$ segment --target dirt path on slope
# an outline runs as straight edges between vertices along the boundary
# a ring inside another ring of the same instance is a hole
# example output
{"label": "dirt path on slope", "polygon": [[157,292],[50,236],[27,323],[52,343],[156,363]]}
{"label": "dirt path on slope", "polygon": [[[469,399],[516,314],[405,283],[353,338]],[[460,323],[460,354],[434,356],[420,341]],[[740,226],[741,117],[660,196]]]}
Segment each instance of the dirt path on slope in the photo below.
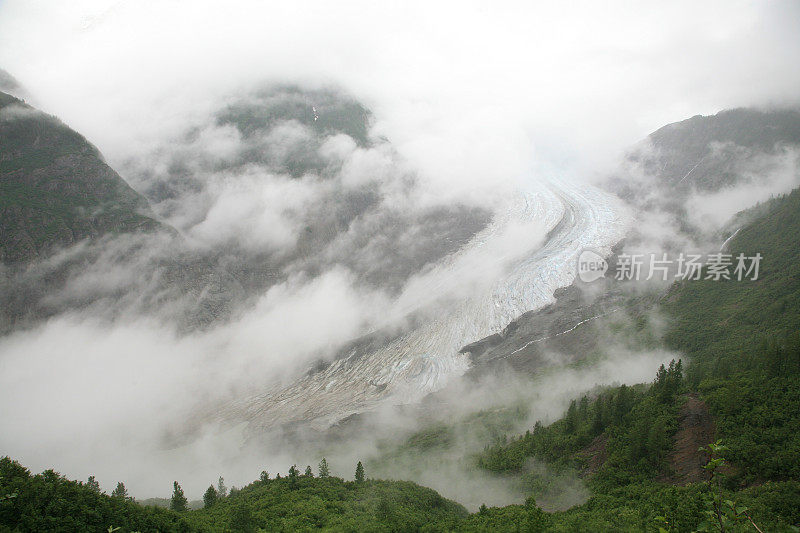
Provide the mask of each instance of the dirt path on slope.
{"label": "dirt path on slope", "polygon": [[708,478],[708,474],[703,468],[708,459],[706,454],[698,450],[715,440],[715,424],[706,404],[693,392],[688,397],[680,412],[678,422],[678,430],[674,437],[674,447],[668,458],[672,473],[662,481],[679,485],[684,485],[695,482],[704,481]]}

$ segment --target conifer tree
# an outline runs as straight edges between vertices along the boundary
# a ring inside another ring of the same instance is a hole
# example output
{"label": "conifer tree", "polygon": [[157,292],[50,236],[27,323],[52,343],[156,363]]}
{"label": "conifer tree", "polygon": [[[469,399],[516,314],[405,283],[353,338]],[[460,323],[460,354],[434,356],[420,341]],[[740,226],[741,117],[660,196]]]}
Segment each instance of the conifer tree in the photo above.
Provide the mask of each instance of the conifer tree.
{"label": "conifer tree", "polygon": [[359,483],[364,481],[365,477],[364,468],[361,461],[359,461],[356,468],[355,475],[355,481]]}
{"label": "conifer tree", "polygon": [[576,430],[578,423],[578,417],[577,406],[575,400],[572,400],[567,411],[565,419],[565,428],[567,433],[572,433]]}
{"label": "conifer tree", "polygon": [[588,418],[589,402],[588,397],[584,395],[581,399],[578,405],[578,418],[581,422],[585,422]]}
{"label": "conifer tree", "polygon": [[631,389],[626,385],[624,384],[619,387],[614,403],[613,410],[613,421],[618,424],[622,422],[623,419],[630,407],[631,403]]}
{"label": "conifer tree", "polygon": [[318,475],[321,478],[325,478],[329,477],[329,469],[328,464],[324,456],[319,464]]}
{"label": "conifer tree", "polygon": [[298,470],[296,465],[292,465],[289,470],[288,475],[291,484],[294,485],[296,484],[298,476],[299,476],[299,470]]}
{"label": "conifer tree", "polygon": [[593,412],[593,418],[592,422],[591,429],[593,435],[597,435],[601,433],[604,428],[603,411],[603,405],[602,398],[598,398],[595,404]]}
{"label": "conifer tree", "polygon": [[127,490],[123,482],[118,482],[117,487],[112,491],[111,496],[116,498],[125,499],[129,498]]}
{"label": "conifer tree", "polygon": [[174,481],[173,488],[174,488],[173,493],[170,504],[170,509],[177,512],[182,512],[187,510],[188,506],[188,501],[184,494],[182,489],[177,481]]}
{"label": "conifer tree", "polygon": [[313,473],[311,468],[310,465],[308,465],[305,470],[304,475],[305,477],[309,477],[313,478]]}
{"label": "conifer tree", "polygon": [[225,498],[227,495],[227,488],[224,483],[224,479],[221,475],[218,480],[217,490],[218,498]]}
{"label": "conifer tree", "polygon": [[210,485],[204,494],[203,499],[204,504],[204,508],[208,508],[215,504],[218,498],[217,495],[217,491],[212,484]]}
{"label": "conifer tree", "polygon": [[100,493],[101,492],[100,487],[98,482],[96,480],[94,475],[88,477],[86,485],[88,488],[98,493]]}

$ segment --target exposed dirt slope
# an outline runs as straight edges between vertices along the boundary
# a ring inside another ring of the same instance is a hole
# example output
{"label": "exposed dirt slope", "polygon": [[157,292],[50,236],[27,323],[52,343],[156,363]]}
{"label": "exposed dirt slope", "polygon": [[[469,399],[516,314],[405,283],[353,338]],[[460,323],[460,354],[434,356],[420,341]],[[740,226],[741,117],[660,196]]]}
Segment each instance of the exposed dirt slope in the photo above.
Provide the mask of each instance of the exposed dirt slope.
{"label": "exposed dirt slope", "polygon": [[715,428],[713,420],[706,405],[697,394],[692,393],[688,397],[680,412],[678,430],[674,437],[674,447],[668,458],[672,474],[663,481],[675,484],[682,485],[706,480],[708,476],[703,467],[708,461],[706,454],[698,450],[715,440]]}

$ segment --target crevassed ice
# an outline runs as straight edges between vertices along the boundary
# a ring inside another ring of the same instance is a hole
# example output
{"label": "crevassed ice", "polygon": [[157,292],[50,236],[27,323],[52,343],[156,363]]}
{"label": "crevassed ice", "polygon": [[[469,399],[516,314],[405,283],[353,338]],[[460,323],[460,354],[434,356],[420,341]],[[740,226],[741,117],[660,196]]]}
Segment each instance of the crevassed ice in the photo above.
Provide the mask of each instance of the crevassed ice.
{"label": "crevassed ice", "polygon": [[[423,325],[406,333],[374,351],[360,357],[345,357],[334,362],[325,370],[302,378],[288,386],[247,400],[241,404],[239,415],[251,422],[251,429],[282,423],[303,421],[324,427],[352,414],[368,410],[379,402],[409,403],[443,387],[449,380],[466,372],[470,364],[468,356],[458,352],[463,346],[497,332],[524,313],[551,303],[556,289],[570,285],[575,280],[577,255],[587,247],[607,256],[613,245],[621,240],[630,224],[628,212],[619,200],[591,186],[578,186],[551,179],[510,199],[507,209],[460,251],[445,260],[423,278],[421,286],[429,301],[420,304],[431,306]],[[519,239],[522,250],[514,250],[513,258],[489,280],[481,280],[469,294],[454,297],[464,270],[508,246],[492,246],[502,239],[508,240],[508,228],[527,225],[549,235],[545,243],[533,239]],[[446,305],[433,305],[440,298],[446,298]]]}

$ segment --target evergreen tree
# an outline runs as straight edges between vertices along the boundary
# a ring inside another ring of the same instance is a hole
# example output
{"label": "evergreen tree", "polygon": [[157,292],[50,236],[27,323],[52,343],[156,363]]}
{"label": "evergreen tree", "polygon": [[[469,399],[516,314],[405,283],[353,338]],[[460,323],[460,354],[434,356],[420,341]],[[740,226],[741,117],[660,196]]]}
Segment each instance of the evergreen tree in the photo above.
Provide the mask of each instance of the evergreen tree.
{"label": "evergreen tree", "polygon": [[613,419],[614,423],[618,424],[622,423],[624,417],[627,413],[631,406],[632,392],[628,386],[623,384],[619,388],[614,402],[613,411]]}
{"label": "evergreen tree", "polygon": [[663,364],[659,367],[656,378],[652,386],[651,390],[662,403],[671,403],[675,395],[679,393],[682,385],[683,375],[683,368],[681,360],[676,361],[672,360],[666,369]]}
{"label": "evergreen tree", "polygon": [[589,401],[587,396],[583,396],[580,401],[578,405],[578,418],[580,422],[584,422],[588,419]]}
{"label": "evergreen tree", "polygon": [[324,456],[319,464],[318,475],[321,478],[326,478],[330,476],[328,464]]}
{"label": "evergreen tree", "polygon": [[663,424],[656,422],[650,429],[647,439],[647,456],[653,466],[657,466],[662,457],[662,451],[669,446],[670,440],[666,434],[666,430]]}
{"label": "evergreen tree", "polygon": [[567,433],[574,433],[577,428],[578,422],[578,414],[576,402],[575,400],[572,400],[567,411],[565,418],[565,429]]}
{"label": "evergreen tree", "polygon": [[269,479],[269,472],[267,471],[262,471],[260,475],[260,479],[262,483],[268,481]]}
{"label": "evergreen tree", "polygon": [[96,480],[94,475],[88,477],[86,485],[87,487],[95,492],[99,493],[101,492],[100,487],[98,482]]}
{"label": "evergreen tree", "polygon": [[112,491],[111,496],[116,498],[125,499],[129,498],[127,490],[123,482],[118,482],[117,487]]}
{"label": "evergreen tree", "polygon": [[613,403],[614,395],[610,393],[603,395],[603,400],[600,406],[601,410],[601,416],[603,423],[603,427],[608,427],[612,423],[614,418],[613,409]]}
{"label": "evergreen tree", "polygon": [[657,371],[655,382],[654,384],[660,388],[666,383],[667,377],[667,371],[664,365],[662,363]]}
{"label": "evergreen tree", "polygon": [[292,485],[296,485],[297,479],[299,475],[299,471],[296,466],[297,465],[292,465],[289,470],[288,475],[289,480]]}
{"label": "evergreen tree", "polygon": [[181,512],[186,511],[188,507],[188,501],[184,494],[184,493],[177,481],[174,481],[173,488],[174,488],[173,493],[170,504],[170,509],[174,511]]}
{"label": "evergreen tree", "polygon": [[224,483],[224,479],[221,475],[218,480],[217,490],[218,498],[224,498],[226,497],[228,492],[226,487]]}
{"label": "evergreen tree", "polygon": [[250,508],[244,501],[240,501],[233,510],[231,514],[230,525],[230,530],[235,532],[248,533],[255,532],[257,528]]}
{"label": "evergreen tree", "polygon": [[205,492],[203,498],[204,508],[208,508],[215,504],[218,498],[217,491],[212,484]]}
{"label": "evergreen tree", "polygon": [[310,465],[308,465],[305,470],[304,475],[305,477],[309,477],[313,478],[313,473],[311,468]]}
{"label": "evergreen tree", "polygon": [[359,461],[356,468],[355,475],[355,481],[359,483],[364,481],[365,477],[364,468],[361,461]]}

